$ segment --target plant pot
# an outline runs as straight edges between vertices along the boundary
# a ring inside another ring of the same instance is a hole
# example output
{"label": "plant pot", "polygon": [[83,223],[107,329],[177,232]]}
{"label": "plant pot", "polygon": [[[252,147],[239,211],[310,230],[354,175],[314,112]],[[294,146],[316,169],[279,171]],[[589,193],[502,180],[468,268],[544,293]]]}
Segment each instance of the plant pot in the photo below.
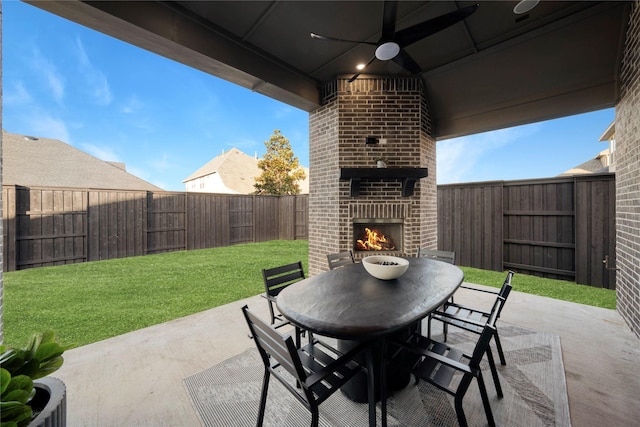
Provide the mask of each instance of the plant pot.
{"label": "plant pot", "polygon": [[30,403],[35,416],[29,424],[29,427],[66,427],[66,386],[61,380],[51,377],[44,377],[34,381],[34,386],[36,393]]}
{"label": "plant pot", "polygon": [[382,160],[379,160],[376,162],[377,168],[386,168],[386,162]]}

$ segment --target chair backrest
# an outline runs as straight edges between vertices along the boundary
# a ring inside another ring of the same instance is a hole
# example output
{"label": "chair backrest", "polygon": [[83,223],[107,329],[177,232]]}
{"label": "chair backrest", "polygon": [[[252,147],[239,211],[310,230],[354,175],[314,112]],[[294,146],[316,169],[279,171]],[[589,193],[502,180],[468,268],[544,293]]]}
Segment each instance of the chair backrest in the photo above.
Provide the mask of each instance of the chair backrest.
{"label": "chair backrest", "polygon": [[253,338],[255,342],[264,364],[267,369],[273,366],[272,361],[276,362],[280,365],[302,385],[306,378],[306,374],[304,370],[293,339],[290,335],[282,335],[273,327],[249,311],[248,306],[244,305],[242,310]]}
{"label": "chair backrest", "polygon": [[298,262],[285,265],[268,269],[263,269],[262,271],[267,295],[272,296],[277,296],[280,291],[289,285],[305,278],[302,262],[298,260]]}
{"label": "chair backrest", "polygon": [[345,265],[350,264],[355,262],[352,251],[350,250],[337,253],[327,254],[328,265],[331,270]]}
{"label": "chair backrest", "polygon": [[435,250],[424,248],[418,248],[417,252],[416,257],[422,257],[434,259],[441,261],[447,262],[451,264],[455,264],[455,251],[447,251]]}
{"label": "chair backrest", "polygon": [[515,273],[511,269],[508,273],[498,294],[498,299],[501,299],[503,303],[500,307],[497,313],[497,317],[499,319],[502,308],[508,297],[512,289],[512,285],[511,282],[513,277]]}
{"label": "chair backrest", "polygon": [[479,368],[480,362],[482,361],[484,354],[488,351],[490,351],[489,346],[491,339],[496,332],[495,324],[504,303],[503,298],[497,298],[493,306],[488,319],[478,339],[470,360],[469,365],[475,368]]}

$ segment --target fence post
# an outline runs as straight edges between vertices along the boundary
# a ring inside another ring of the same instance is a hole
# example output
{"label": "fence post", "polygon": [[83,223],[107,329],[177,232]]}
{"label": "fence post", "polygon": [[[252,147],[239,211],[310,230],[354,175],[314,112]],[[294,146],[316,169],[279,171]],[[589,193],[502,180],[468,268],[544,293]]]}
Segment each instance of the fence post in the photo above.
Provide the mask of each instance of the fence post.
{"label": "fence post", "polygon": [[16,185],[11,186],[3,186],[2,208],[3,226],[3,259],[4,271],[15,271],[17,263],[16,260],[17,255],[16,250],[17,240],[16,231],[17,233],[16,214],[17,207],[16,202]]}

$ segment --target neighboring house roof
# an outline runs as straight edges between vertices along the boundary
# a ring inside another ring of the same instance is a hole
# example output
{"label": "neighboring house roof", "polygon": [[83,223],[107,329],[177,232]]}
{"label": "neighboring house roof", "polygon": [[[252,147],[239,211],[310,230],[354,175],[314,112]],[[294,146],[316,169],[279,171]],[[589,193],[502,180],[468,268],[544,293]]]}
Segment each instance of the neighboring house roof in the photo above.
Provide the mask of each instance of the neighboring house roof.
{"label": "neighboring house roof", "polygon": [[163,191],[163,189],[152,184],[127,172],[123,163],[103,161],[59,140],[46,138],[25,136],[9,133],[2,130],[2,158],[3,162],[2,179],[3,185],[15,185],[26,186],[84,188],[124,190]]}
{"label": "neighboring house roof", "polygon": [[[218,174],[225,187],[231,192],[242,194],[250,194],[255,191],[254,184],[257,177],[261,175],[262,171],[258,166],[259,159],[246,154],[234,147],[213,159],[197,170],[183,181],[184,183],[213,174]],[[304,181],[299,183],[301,193],[308,193],[308,168],[303,168],[307,177]]]}
{"label": "neighboring house roof", "polygon": [[603,133],[600,138],[599,141],[604,142],[608,141],[614,138],[615,134],[615,120],[611,122],[611,123]]}
{"label": "neighboring house roof", "polygon": [[605,173],[609,172],[608,162],[607,159],[609,155],[609,149],[605,149],[599,153],[596,157],[570,169],[560,174],[560,176],[584,174]]}
{"label": "neighboring house roof", "polygon": [[233,148],[216,157],[197,170],[183,181],[185,183],[195,179],[214,174],[218,174],[225,187],[234,192],[241,194],[247,194],[251,193],[255,190],[253,186],[256,177],[260,175],[261,171],[257,165],[258,160],[242,152],[236,148]]}

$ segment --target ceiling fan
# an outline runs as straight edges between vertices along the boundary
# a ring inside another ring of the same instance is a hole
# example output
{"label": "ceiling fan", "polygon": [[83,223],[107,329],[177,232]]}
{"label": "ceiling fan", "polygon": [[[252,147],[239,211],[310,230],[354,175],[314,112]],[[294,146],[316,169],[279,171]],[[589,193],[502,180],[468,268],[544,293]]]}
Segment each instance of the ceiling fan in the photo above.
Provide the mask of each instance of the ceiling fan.
{"label": "ceiling fan", "polygon": [[408,46],[453,25],[474,13],[478,7],[478,4],[473,5],[436,17],[396,32],[397,1],[385,1],[383,11],[382,34],[377,43],[371,42],[342,39],[311,33],[311,37],[315,39],[331,41],[366,44],[376,46],[375,54],[348,82],[354,81],[361,73],[367,67],[376,59],[383,61],[392,60],[412,74],[417,74],[421,72],[421,68],[415,61],[404,49]]}

